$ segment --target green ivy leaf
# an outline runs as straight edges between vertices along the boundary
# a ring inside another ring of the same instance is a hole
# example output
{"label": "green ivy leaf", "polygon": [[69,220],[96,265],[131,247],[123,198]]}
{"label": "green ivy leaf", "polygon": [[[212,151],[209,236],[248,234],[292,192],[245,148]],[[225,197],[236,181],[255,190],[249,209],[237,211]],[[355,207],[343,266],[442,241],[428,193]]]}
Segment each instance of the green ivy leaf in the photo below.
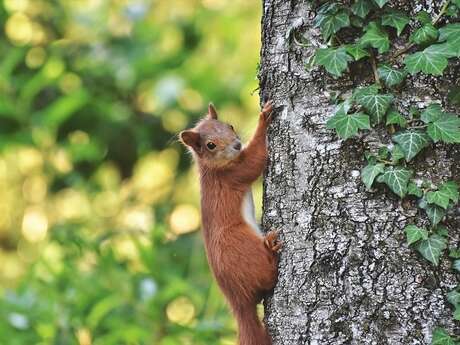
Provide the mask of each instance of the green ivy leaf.
{"label": "green ivy leaf", "polygon": [[406,234],[407,243],[410,245],[422,239],[427,241],[428,237],[428,233],[424,228],[420,228],[414,225],[407,225],[404,230]]}
{"label": "green ivy leaf", "polygon": [[454,181],[449,181],[442,184],[439,189],[445,193],[449,198],[451,200],[455,203],[457,203],[459,199],[459,195],[458,186],[456,182]]}
{"label": "green ivy leaf", "polygon": [[431,345],[455,345],[454,341],[443,328],[436,328],[433,333]]}
{"label": "green ivy leaf", "polygon": [[383,173],[385,165],[383,163],[379,163],[375,164],[369,164],[361,170],[361,178],[367,189],[368,190],[370,189],[375,179],[379,174]]}
{"label": "green ivy leaf", "polygon": [[458,271],[460,272],[460,260],[455,260],[453,264],[453,268]]}
{"label": "green ivy leaf", "polygon": [[410,42],[418,44],[423,44],[432,41],[436,40],[438,36],[438,30],[430,23],[424,25],[420,28],[415,31],[410,37]]}
{"label": "green ivy leaf", "polygon": [[439,29],[439,41],[450,41],[455,44],[460,42],[460,23],[456,23],[452,24],[449,24]]}
{"label": "green ivy leaf", "polygon": [[450,303],[455,306],[459,304],[460,304],[460,293],[455,289],[448,293],[447,298],[449,302]]}
{"label": "green ivy leaf", "polygon": [[346,100],[340,103],[336,106],[334,115],[341,114],[347,114],[351,107],[352,106],[351,101],[350,99],[346,99]]}
{"label": "green ivy leaf", "polygon": [[434,142],[438,142],[440,140],[446,143],[460,143],[460,120],[457,116],[453,114],[443,113],[440,118],[433,122],[429,123],[427,130],[428,135],[432,138]]}
{"label": "green ivy leaf", "polygon": [[410,73],[414,74],[421,71],[426,74],[437,75],[442,75],[443,71],[447,66],[448,62],[447,58],[443,54],[443,53],[435,49],[431,46],[420,52],[417,52],[413,54],[406,56],[404,61],[406,70]]}
{"label": "green ivy leaf", "polygon": [[381,8],[389,1],[387,0],[374,0],[375,3]]}
{"label": "green ivy leaf", "polygon": [[385,160],[387,159],[390,152],[388,148],[384,146],[382,147],[380,147],[378,151],[378,157],[381,159]]}
{"label": "green ivy leaf", "polygon": [[384,14],[382,18],[382,24],[385,25],[393,27],[397,30],[397,35],[399,36],[409,22],[410,21],[408,17],[403,14],[402,12],[396,11],[391,11],[391,12]]}
{"label": "green ivy leaf", "polygon": [[419,243],[418,250],[424,258],[431,262],[436,266],[438,266],[440,257],[441,257],[443,251],[447,246],[446,239],[441,236],[435,234],[430,236],[427,240],[423,240]]}
{"label": "green ivy leaf", "polygon": [[385,83],[389,87],[397,85],[401,83],[405,77],[407,73],[404,71],[392,68],[387,65],[383,65],[378,68],[378,72],[379,76]]}
{"label": "green ivy leaf", "polygon": [[442,208],[447,209],[447,208],[449,204],[449,196],[444,192],[439,190],[437,191],[431,191],[427,193],[426,198],[428,203],[435,204],[442,207]]}
{"label": "green ivy leaf", "polygon": [[[460,321],[460,305],[459,305],[457,306],[456,306],[453,317],[454,317],[455,320]],[[454,343],[454,345],[459,345],[458,341],[457,343]]]}
{"label": "green ivy leaf", "polygon": [[438,225],[435,230],[438,235],[442,236],[447,238],[449,235],[447,228],[441,225]]}
{"label": "green ivy leaf", "polygon": [[378,94],[378,90],[375,86],[360,88],[355,91],[353,96],[357,103],[363,106],[370,114],[372,118],[375,123],[380,123],[389,107],[393,99],[393,96],[388,94]]}
{"label": "green ivy leaf", "polygon": [[393,163],[398,163],[399,161],[400,160],[405,157],[404,153],[399,144],[398,146],[397,144],[393,146],[391,153],[391,159]]}
{"label": "green ivy leaf", "polygon": [[367,0],[357,0],[351,7],[352,13],[362,18],[365,18],[371,9],[372,7],[371,3]]}
{"label": "green ivy leaf", "polygon": [[347,68],[348,64],[352,59],[346,52],[345,48],[341,47],[337,49],[329,48],[321,48],[316,50],[315,57],[315,63],[324,67],[330,73],[335,76],[341,76],[343,71]]}
{"label": "green ivy leaf", "polygon": [[425,209],[428,218],[433,226],[436,226],[442,219],[445,215],[445,211],[441,208],[435,205],[427,205]]}
{"label": "green ivy leaf", "polygon": [[413,182],[410,182],[408,185],[408,193],[409,195],[413,195],[418,197],[422,197],[423,193],[421,189]]}
{"label": "green ivy leaf", "polygon": [[407,122],[406,118],[396,111],[397,110],[391,109],[387,114],[386,125],[394,124],[400,126],[398,127],[404,128],[407,126]]}
{"label": "green ivy leaf", "polygon": [[350,45],[345,45],[345,48],[348,54],[350,54],[354,59],[356,61],[360,60],[361,58],[369,56],[369,52],[363,47],[359,44],[348,44]]}
{"label": "green ivy leaf", "polygon": [[437,120],[441,117],[443,113],[442,109],[440,105],[436,103],[432,103],[423,111],[421,115],[421,119],[424,123],[428,123],[433,122]]}
{"label": "green ivy leaf", "polygon": [[387,167],[384,173],[377,178],[377,182],[382,182],[388,185],[389,188],[396,194],[402,198],[406,195],[408,182],[412,174],[411,170],[401,167]]}
{"label": "green ivy leaf", "polygon": [[333,116],[327,123],[327,128],[331,129],[335,128],[340,138],[347,139],[354,135],[358,132],[358,129],[370,129],[369,116],[361,112],[357,113],[351,114],[342,114],[340,113]]}
{"label": "green ivy leaf", "polygon": [[450,249],[449,256],[449,257],[457,259],[460,258],[460,249]]}
{"label": "green ivy leaf", "polygon": [[460,57],[460,42],[456,45],[450,42],[444,42],[446,43],[438,44],[433,44],[426,48],[427,51],[430,52],[434,51],[437,54],[441,55],[446,58],[459,57]]}
{"label": "green ivy leaf", "polygon": [[428,12],[424,11],[417,12],[416,19],[423,24],[427,24],[431,23],[431,17]]}
{"label": "green ivy leaf", "polygon": [[341,29],[350,26],[350,22],[348,13],[344,11],[336,11],[338,12],[332,11],[325,11],[319,14],[315,22],[315,26],[321,28],[321,32],[325,41],[329,40],[330,37]]}
{"label": "green ivy leaf", "polygon": [[429,137],[424,132],[409,130],[408,131],[400,132],[393,136],[392,140],[400,145],[405,155],[405,158],[407,162],[416,156],[422,149],[428,145],[429,141]]}
{"label": "green ivy leaf", "polygon": [[390,44],[389,38],[387,33],[380,28],[376,22],[371,22],[365,29],[366,33],[361,37],[360,42],[363,46],[370,46],[377,49],[380,54],[381,54],[389,50]]}

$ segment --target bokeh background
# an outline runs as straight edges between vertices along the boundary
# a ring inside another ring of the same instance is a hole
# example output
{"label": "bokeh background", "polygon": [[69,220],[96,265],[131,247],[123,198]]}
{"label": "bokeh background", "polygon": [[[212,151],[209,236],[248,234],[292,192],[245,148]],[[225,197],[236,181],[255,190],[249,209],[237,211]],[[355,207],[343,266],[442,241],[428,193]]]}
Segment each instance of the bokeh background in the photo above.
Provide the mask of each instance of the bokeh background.
{"label": "bokeh background", "polygon": [[[223,119],[231,122],[246,140],[256,125],[258,111],[257,70],[259,56],[261,6],[258,1],[236,0],[0,0],[0,345],[69,344],[89,345],[132,344],[218,344],[235,344],[235,325],[223,298],[212,280],[206,261],[200,232],[199,193],[196,174],[189,156],[177,141],[177,132],[190,126],[205,113],[208,101],[214,102]],[[260,200],[260,183],[256,188],[256,200]]]}

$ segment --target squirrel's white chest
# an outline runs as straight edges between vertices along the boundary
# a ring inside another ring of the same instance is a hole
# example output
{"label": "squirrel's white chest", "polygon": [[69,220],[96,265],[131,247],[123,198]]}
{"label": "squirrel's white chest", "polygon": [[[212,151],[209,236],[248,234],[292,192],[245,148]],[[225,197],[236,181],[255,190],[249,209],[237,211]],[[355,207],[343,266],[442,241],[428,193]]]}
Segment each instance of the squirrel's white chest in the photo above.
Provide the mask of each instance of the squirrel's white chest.
{"label": "squirrel's white chest", "polygon": [[256,221],[255,215],[255,211],[252,193],[251,189],[248,189],[250,190],[246,193],[242,203],[242,210],[241,210],[243,218],[250,227],[258,234],[262,234],[260,229]]}

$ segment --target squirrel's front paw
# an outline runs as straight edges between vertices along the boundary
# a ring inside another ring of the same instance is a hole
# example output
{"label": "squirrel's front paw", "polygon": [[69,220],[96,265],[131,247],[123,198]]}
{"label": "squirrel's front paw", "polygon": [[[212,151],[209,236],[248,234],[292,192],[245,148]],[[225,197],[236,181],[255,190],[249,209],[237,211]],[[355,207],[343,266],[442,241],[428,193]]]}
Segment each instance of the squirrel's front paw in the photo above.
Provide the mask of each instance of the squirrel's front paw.
{"label": "squirrel's front paw", "polygon": [[275,231],[270,231],[265,235],[264,239],[264,243],[267,248],[268,249],[274,253],[278,253],[282,246],[282,241],[281,243],[278,239],[278,233]]}
{"label": "squirrel's front paw", "polygon": [[262,110],[260,114],[260,119],[268,124],[269,123],[271,122],[272,116],[273,106],[273,102],[272,100],[268,100],[264,105]]}

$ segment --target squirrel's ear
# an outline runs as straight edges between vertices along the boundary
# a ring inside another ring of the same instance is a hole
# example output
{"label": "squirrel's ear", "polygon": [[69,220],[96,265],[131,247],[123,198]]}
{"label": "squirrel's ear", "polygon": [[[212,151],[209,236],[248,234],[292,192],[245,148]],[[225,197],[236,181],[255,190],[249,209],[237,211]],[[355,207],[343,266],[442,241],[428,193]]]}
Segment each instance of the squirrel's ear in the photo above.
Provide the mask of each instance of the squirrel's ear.
{"label": "squirrel's ear", "polygon": [[201,149],[200,134],[191,130],[184,130],[186,131],[182,131],[179,135],[181,142],[185,145],[192,148],[192,149],[198,153],[201,152]]}
{"label": "squirrel's ear", "polygon": [[217,112],[213,104],[211,103],[209,103],[208,108],[208,112],[207,117],[213,119],[217,119],[218,117]]}

